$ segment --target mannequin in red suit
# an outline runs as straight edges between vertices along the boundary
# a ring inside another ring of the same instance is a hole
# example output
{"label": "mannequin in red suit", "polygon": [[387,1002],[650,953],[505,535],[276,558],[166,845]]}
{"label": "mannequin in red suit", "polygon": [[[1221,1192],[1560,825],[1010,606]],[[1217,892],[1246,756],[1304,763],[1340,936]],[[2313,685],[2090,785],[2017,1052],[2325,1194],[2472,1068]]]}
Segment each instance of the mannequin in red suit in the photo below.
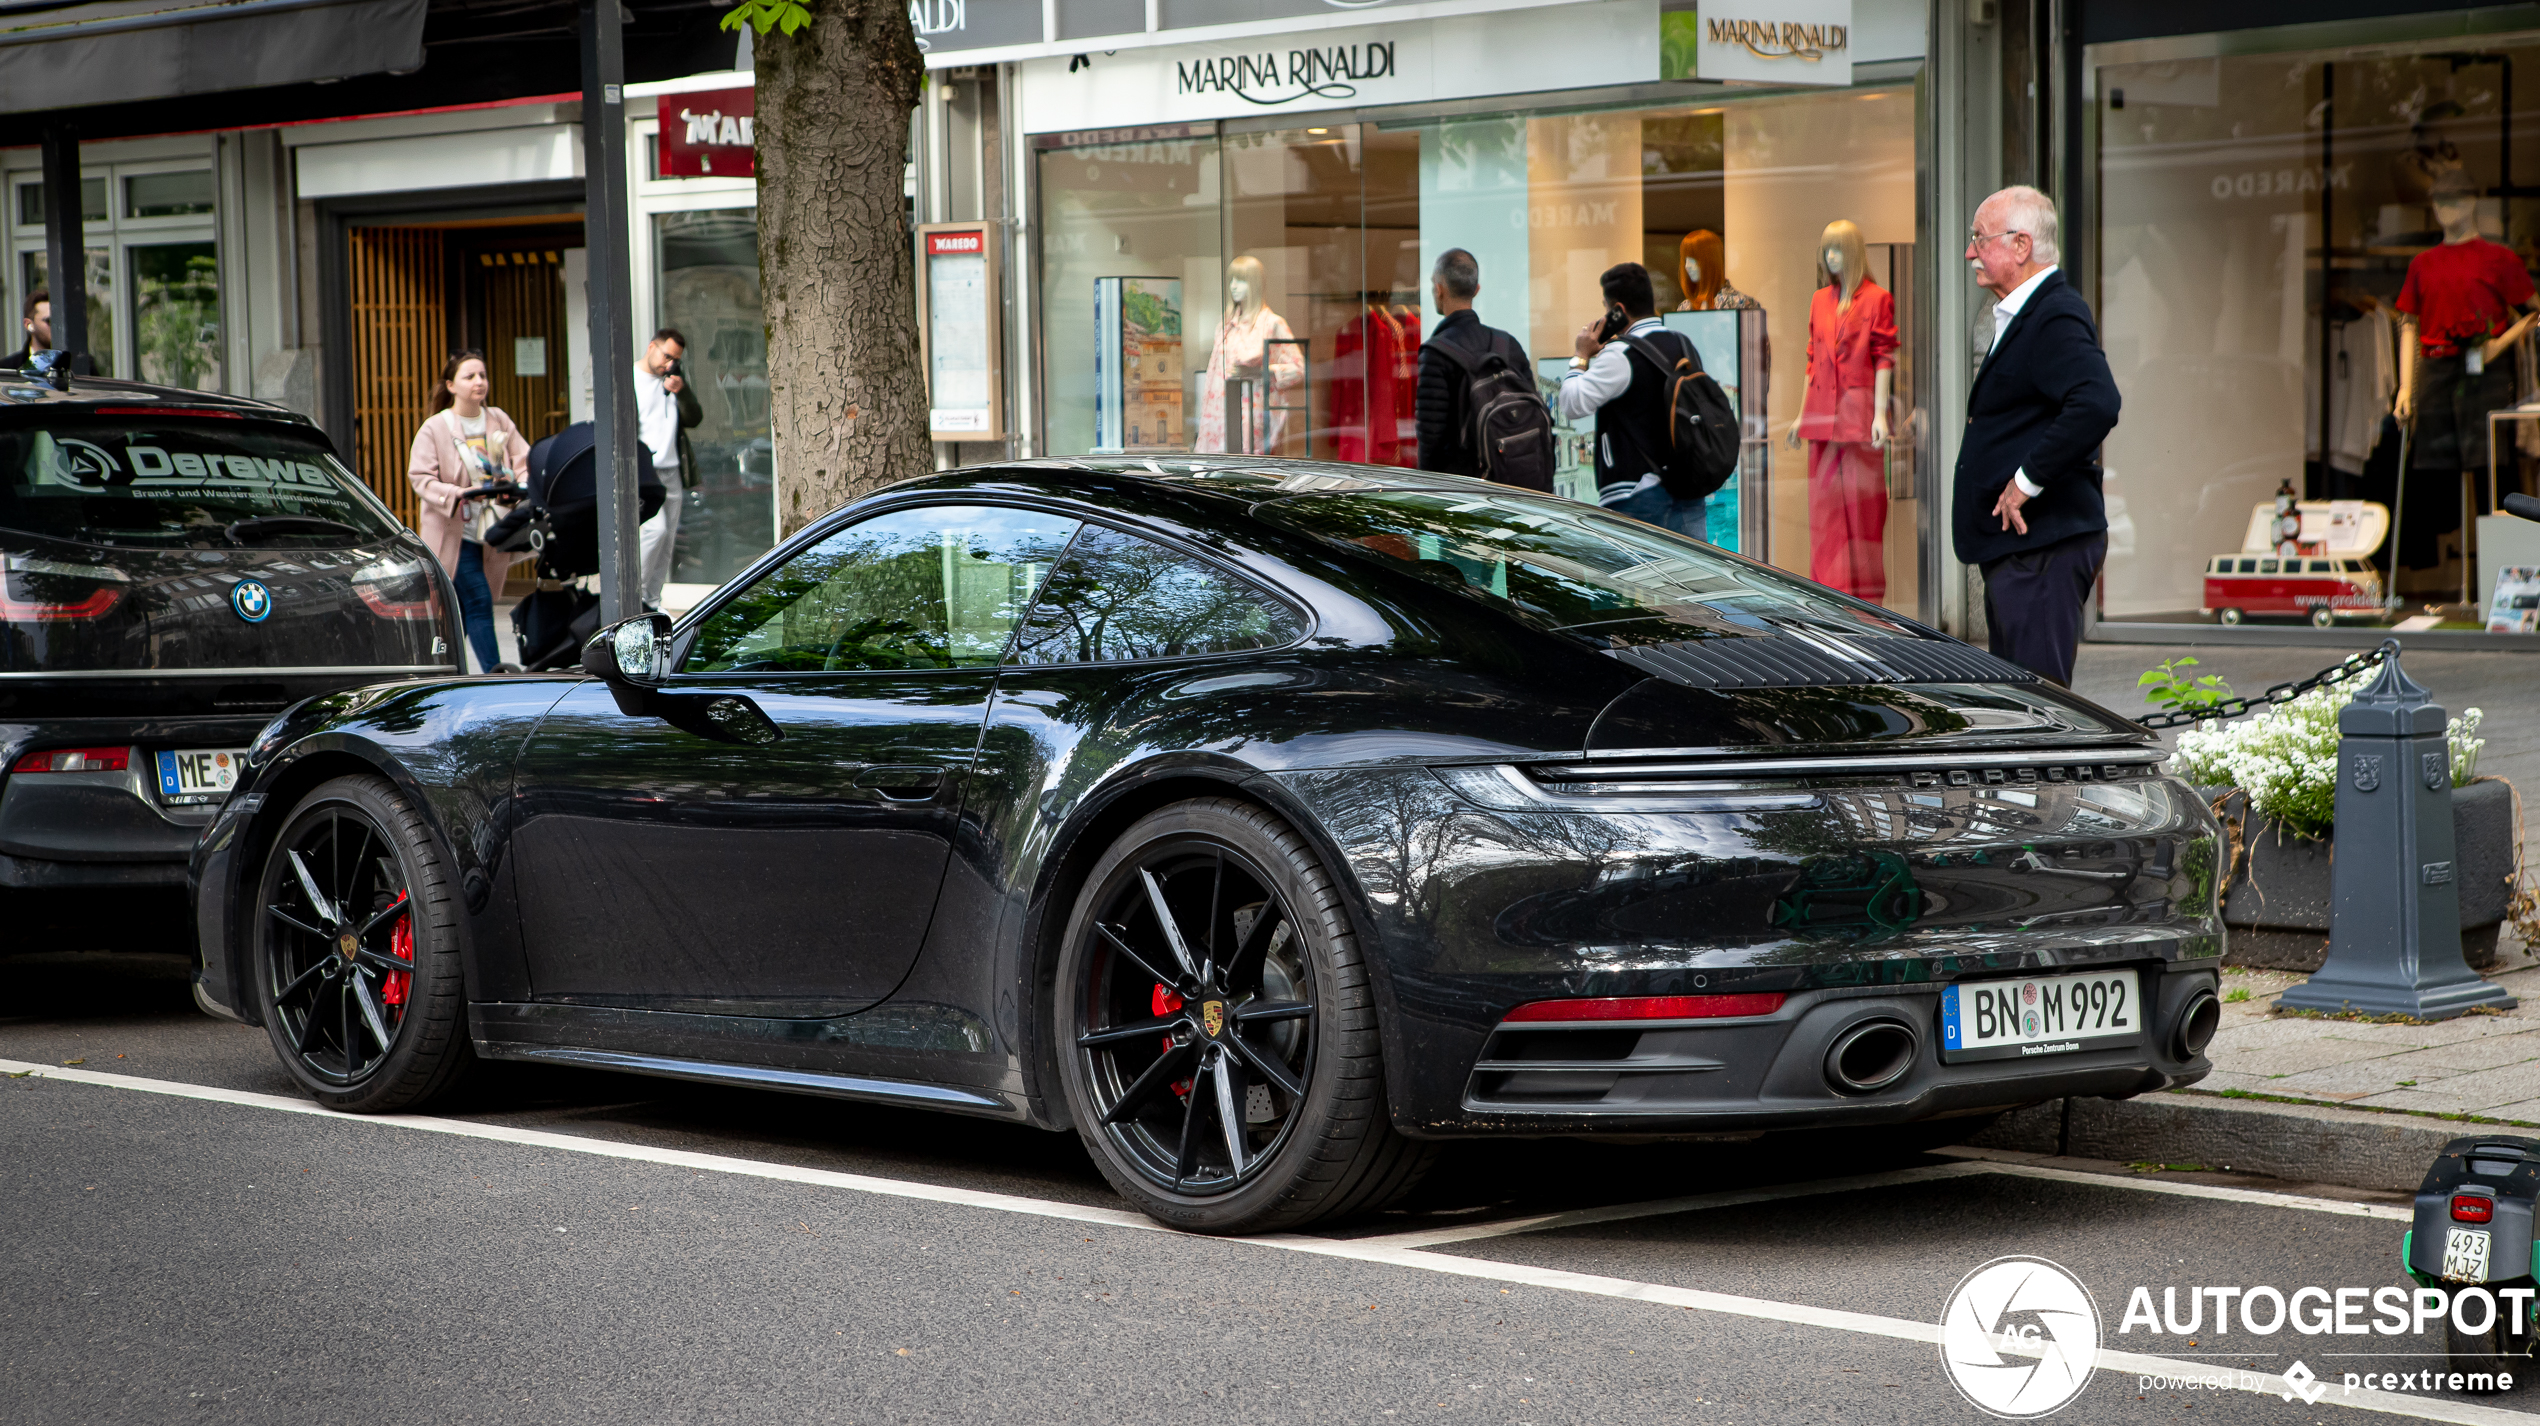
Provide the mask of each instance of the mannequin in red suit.
{"label": "mannequin in red suit", "polygon": [[1794,448],[1805,441],[1808,452],[1812,579],[1873,603],[1885,599],[1884,530],[1888,506],[1882,452],[1889,437],[1894,357],[1899,345],[1893,296],[1868,277],[1865,245],[1857,225],[1841,219],[1827,225],[1819,244],[1820,264],[1829,282],[1813,294],[1801,414],[1788,433]]}

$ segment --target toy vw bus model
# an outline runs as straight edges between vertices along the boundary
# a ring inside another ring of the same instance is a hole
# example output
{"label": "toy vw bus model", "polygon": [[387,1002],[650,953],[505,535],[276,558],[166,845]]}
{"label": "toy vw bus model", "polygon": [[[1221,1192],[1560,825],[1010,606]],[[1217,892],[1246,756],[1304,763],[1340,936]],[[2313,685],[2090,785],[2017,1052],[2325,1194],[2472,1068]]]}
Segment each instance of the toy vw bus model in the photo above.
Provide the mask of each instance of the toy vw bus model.
{"label": "toy vw bus model", "polygon": [[2331,627],[2341,618],[2378,618],[2384,611],[2383,584],[2371,558],[2388,536],[2389,508],[2375,501],[2294,501],[2282,499],[2254,507],[2242,551],[2211,557],[2203,579],[2202,613],[2225,625],[2238,625],[2252,617],[2306,618],[2316,627]]}

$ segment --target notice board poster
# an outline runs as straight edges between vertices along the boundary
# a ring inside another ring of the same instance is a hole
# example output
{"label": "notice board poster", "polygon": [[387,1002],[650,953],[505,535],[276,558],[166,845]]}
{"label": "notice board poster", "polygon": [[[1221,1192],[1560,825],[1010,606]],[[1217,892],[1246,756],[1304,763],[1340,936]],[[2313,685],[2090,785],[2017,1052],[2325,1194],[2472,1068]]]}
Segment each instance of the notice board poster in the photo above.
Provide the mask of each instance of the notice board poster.
{"label": "notice board poster", "polygon": [[989,224],[928,225],[920,229],[919,289],[923,348],[929,385],[930,435],[938,442],[1002,439],[1002,386],[996,326],[998,307],[994,230]]}

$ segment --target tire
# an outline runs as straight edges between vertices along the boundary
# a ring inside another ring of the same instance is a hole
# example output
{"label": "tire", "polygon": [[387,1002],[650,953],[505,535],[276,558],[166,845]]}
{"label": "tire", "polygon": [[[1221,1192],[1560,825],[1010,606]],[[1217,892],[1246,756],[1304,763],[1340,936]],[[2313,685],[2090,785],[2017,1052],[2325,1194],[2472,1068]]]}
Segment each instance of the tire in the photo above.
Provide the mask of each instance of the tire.
{"label": "tire", "polygon": [[2227,626],[2236,626],[2241,624],[2244,618],[2243,610],[2236,608],[2224,608],[2217,614],[2217,621],[2221,624]]}
{"label": "tire", "polygon": [[420,814],[385,778],[351,775],[320,785],[299,804],[272,845],[258,883],[251,974],[270,1039],[285,1068],[311,1097],[337,1110],[380,1113],[421,1108],[452,1093],[476,1061],[466,1031],[464,982],[458,949],[457,902],[448,872]]}
{"label": "tire", "polygon": [[2315,628],[2331,628],[2336,626],[2336,617],[2333,611],[2324,606],[2314,608],[2309,621]]}
{"label": "tire", "polygon": [[1074,1121],[1097,1166],[1125,1199],[1167,1226],[1220,1235],[1286,1231],[1376,1211],[1407,1194],[1434,1158],[1435,1146],[1401,1137],[1389,1122],[1374,992],[1339,892],[1302,837],[1273,814],[1231,799],[1171,804],[1133,825],[1094,865],[1069,919],[1059,958],[1053,1019],[1064,1091]]}
{"label": "tire", "polygon": [[[2507,1322],[2510,1311],[2507,1302],[2485,1286],[2454,1289],[2449,1296],[2444,1324],[2445,1343],[2451,1371],[2492,1376],[2530,1368],[2532,1339],[2527,1324]],[[2478,1333],[2463,1332],[2450,1310],[2453,1301],[2472,1295],[2486,1298],[2493,1311],[2488,1330]],[[2498,1389],[2491,1386],[2487,1391],[2473,1394],[2494,1394]]]}

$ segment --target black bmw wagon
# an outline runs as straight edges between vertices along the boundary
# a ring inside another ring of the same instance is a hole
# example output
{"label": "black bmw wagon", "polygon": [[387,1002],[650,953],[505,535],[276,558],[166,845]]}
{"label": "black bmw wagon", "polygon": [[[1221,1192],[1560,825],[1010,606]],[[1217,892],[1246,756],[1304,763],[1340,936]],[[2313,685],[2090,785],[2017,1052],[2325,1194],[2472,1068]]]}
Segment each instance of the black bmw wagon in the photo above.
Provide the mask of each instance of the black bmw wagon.
{"label": "black bmw wagon", "polygon": [[1710,1136],[1931,1120],[1940,1135],[2055,1095],[2133,1095],[2197,1080],[2217,1017],[2216,825],[2139,726],[1959,641],[1760,564],[1588,506],[1451,477],[1256,458],[1019,462],[898,484],[819,521],[677,623],[653,614],[601,630],[577,675],[412,683],[314,698],[268,727],[194,861],[205,996],[266,1030],[289,1073],[326,1104],[380,1112],[428,1104],[482,1059],[531,1060],[918,1106],[1075,1131],[1119,1191],[1162,1222],[1216,1232],[1279,1230],[1376,1209],[1406,1191],[1450,1136]]}
{"label": "black bmw wagon", "polygon": [[324,434],[286,409],[211,393],[76,377],[67,391],[17,371],[0,370],[0,888],[180,887],[195,839],[235,784],[255,733],[298,698],[394,678],[458,672],[454,596],[432,557],[340,462]]}

